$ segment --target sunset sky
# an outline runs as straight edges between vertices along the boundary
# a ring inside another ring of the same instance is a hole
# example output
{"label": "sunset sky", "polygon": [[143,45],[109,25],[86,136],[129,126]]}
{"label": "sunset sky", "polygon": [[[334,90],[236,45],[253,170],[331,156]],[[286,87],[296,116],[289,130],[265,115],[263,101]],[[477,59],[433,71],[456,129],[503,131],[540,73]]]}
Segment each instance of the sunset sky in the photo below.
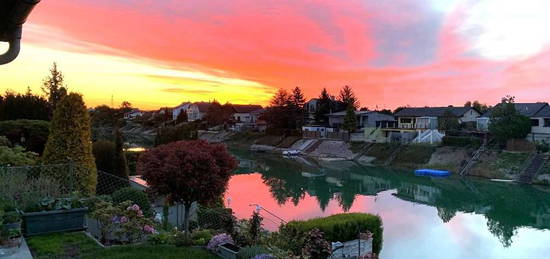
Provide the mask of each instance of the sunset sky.
{"label": "sunset sky", "polygon": [[[316,97],[324,86],[334,95],[345,84],[353,87],[362,105],[371,108],[394,108],[401,105],[460,105],[469,100],[478,100],[492,105],[505,95],[515,95],[517,101],[550,101],[550,0],[474,0],[470,1],[448,0],[364,0],[327,1],[189,0],[43,0],[35,9],[24,28],[22,52],[17,60],[0,68],[0,90],[24,91],[28,86],[39,94],[42,80],[55,60],[64,73],[70,90],[82,93],[88,105],[110,104],[112,96],[116,105],[126,99],[139,108],[148,109],[176,105],[184,101],[217,100],[222,102],[267,104],[276,88],[290,89],[300,85],[308,98]],[[5,44],[0,44],[0,52],[5,51]]]}

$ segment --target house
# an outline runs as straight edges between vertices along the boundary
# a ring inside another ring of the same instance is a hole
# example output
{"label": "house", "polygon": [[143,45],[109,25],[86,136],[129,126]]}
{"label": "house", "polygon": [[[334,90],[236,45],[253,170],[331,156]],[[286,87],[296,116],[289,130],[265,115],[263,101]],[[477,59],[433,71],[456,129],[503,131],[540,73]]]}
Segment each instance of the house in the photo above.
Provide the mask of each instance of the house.
{"label": "house", "polygon": [[[261,105],[249,105],[233,104],[232,106],[234,110],[233,118],[235,122],[233,128],[235,131],[254,130],[258,129],[258,123],[258,119],[263,111],[264,111]],[[266,122],[259,123],[262,125]]]}
{"label": "house", "polygon": [[[356,116],[358,124],[358,129],[363,130],[361,129],[368,128],[374,128],[379,126],[384,123],[388,123],[395,122],[394,116],[373,111],[355,111]],[[329,126],[333,128],[340,128],[344,123],[344,118],[346,114],[346,111],[337,112],[328,114]]]}
{"label": "house", "polygon": [[[550,107],[548,103],[544,102],[538,102],[536,103],[514,103],[515,109],[522,115],[529,117],[531,120],[531,132],[526,139],[536,142],[550,142]],[[492,110],[489,110],[477,119],[477,129],[480,131],[488,131]],[[498,104],[497,106],[502,105]]]}
{"label": "house", "polygon": [[138,109],[132,109],[131,111],[124,113],[124,119],[128,120],[143,116],[143,112]]}
{"label": "house", "polygon": [[408,107],[402,109],[395,114],[398,123],[397,128],[400,129],[438,129],[438,122],[439,118],[443,117],[446,112],[450,112],[457,118],[459,123],[475,123],[477,118],[481,115],[478,111],[473,108],[469,107]]}
{"label": "house", "polygon": [[172,113],[173,120],[176,120],[177,118],[182,112],[187,113],[187,111],[189,107],[191,104],[190,102],[184,102],[179,105],[173,108]]}
{"label": "house", "polygon": [[188,108],[187,109],[187,113],[188,121],[193,121],[200,120],[204,118],[211,104],[210,102],[196,102],[191,104],[190,104]]}
{"label": "house", "polygon": [[318,101],[320,101],[316,98],[313,98],[304,104],[305,118],[306,125],[314,122],[315,120],[315,115],[318,109]]}

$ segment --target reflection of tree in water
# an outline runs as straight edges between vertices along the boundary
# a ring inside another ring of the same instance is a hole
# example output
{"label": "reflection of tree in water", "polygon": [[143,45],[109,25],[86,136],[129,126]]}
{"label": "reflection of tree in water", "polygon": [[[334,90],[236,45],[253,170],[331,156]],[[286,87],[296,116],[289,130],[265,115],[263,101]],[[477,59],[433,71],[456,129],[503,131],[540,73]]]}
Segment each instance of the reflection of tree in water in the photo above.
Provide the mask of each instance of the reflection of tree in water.
{"label": "reflection of tree in water", "polygon": [[443,222],[447,223],[459,212],[482,214],[486,217],[488,230],[500,240],[505,247],[512,245],[512,238],[519,228],[528,226],[540,229],[550,229],[550,193],[539,191],[529,186],[525,187],[504,183],[497,183],[486,180],[473,180],[462,181],[455,179],[434,179],[427,177],[416,177],[411,174],[393,171],[382,168],[364,168],[360,166],[351,167],[340,170],[324,169],[330,177],[304,177],[300,174],[303,170],[302,165],[290,160],[285,160],[278,158],[260,159],[256,157],[257,162],[270,170],[261,170],[263,182],[268,185],[273,196],[279,204],[284,204],[290,199],[296,206],[304,198],[306,191],[317,199],[320,209],[324,211],[332,199],[336,198],[340,206],[344,211],[348,211],[353,205],[356,195],[372,195],[388,189],[396,189],[398,198],[412,202],[428,205],[437,208],[437,214]]}

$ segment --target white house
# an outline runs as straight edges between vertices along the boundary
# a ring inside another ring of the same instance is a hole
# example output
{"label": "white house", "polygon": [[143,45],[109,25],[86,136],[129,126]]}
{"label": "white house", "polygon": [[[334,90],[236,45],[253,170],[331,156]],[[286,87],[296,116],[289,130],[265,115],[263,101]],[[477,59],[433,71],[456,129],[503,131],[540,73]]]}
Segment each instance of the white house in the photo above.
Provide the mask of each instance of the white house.
{"label": "white house", "polygon": [[[514,103],[515,109],[522,115],[529,117],[531,120],[531,133],[527,137],[527,139],[536,142],[545,142],[550,143],[550,107],[548,103],[544,102],[538,102],[536,103]],[[489,123],[490,125],[491,110],[490,110],[477,119],[477,129],[481,131],[488,131]],[[498,104],[498,106],[502,104]]]}
{"label": "white house", "polygon": [[138,109],[134,109],[129,112],[126,112],[124,115],[124,119],[132,119],[143,116],[143,112]]}
{"label": "white house", "polygon": [[[355,111],[356,116],[358,125],[357,125],[360,130],[364,128],[371,127],[375,127],[379,126],[383,122],[394,122],[395,120],[394,116],[392,115],[385,114],[374,111]],[[337,112],[328,114],[329,122],[329,126],[333,128],[340,128],[344,122],[344,118],[346,114],[346,111]]]}
{"label": "white house", "polygon": [[187,109],[187,113],[188,121],[194,121],[203,119],[207,112],[211,104],[210,102],[196,102],[191,104],[190,104],[188,108]]}
{"label": "white house", "polygon": [[233,119],[235,123],[233,129],[236,131],[241,131],[253,129],[258,129],[258,119],[263,111],[264,111],[261,105],[251,105],[231,104],[234,110]]}
{"label": "white house", "polygon": [[402,109],[395,114],[398,122],[398,129],[438,129],[438,119],[444,116],[445,112],[450,112],[452,114],[458,119],[459,123],[466,123],[468,122],[475,123],[477,118],[481,115],[478,111],[470,107],[420,107],[418,108],[408,107]]}
{"label": "white house", "polygon": [[182,112],[187,113],[187,110],[191,104],[190,102],[184,102],[179,105],[173,108],[172,112],[173,120],[176,120],[177,118]]}

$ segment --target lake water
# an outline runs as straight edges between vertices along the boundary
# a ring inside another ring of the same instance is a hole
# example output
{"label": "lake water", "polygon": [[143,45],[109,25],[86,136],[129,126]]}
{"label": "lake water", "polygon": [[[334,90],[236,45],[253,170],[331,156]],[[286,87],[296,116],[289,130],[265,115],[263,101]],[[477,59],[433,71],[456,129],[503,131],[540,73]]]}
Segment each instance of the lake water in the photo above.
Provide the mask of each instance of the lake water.
{"label": "lake water", "polygon": [[239,218],[249,218],[255,207],[250,204],[259,204],[276,216],[263,211],[265,228],[275,231],[281,222],[278,218],[285,220],[306,219],[346,212],[361,212],[377,214],[383,219],[384,227],[382,258],[550,258],[550,188],[542,187],[523,186],[512,183],[493,182],[483,179],[435,178],[414,176],[411,172],[363,166],[350,162],[329,162],[321,164],[303,159],[285,159],[280,156],[233,151],[240,161],[239,170],[231,179],[225,196],[227,205],[232,208]]}

